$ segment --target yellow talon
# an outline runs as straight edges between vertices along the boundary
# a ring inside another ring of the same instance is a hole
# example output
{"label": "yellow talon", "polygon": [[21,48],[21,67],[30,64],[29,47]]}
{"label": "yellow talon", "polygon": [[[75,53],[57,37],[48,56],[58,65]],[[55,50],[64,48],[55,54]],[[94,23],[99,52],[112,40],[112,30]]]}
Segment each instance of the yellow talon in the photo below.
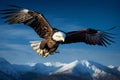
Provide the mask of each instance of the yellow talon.
{"label": "yellow talon", "polygon": [[43,56],[44,51],[42,50],[41,49],[39,54],[42,56]]}
{"label": "yellow talon", "polygon": [[49,52],[48,52],[44,54],[44,57],[47,57],[49,54]]}

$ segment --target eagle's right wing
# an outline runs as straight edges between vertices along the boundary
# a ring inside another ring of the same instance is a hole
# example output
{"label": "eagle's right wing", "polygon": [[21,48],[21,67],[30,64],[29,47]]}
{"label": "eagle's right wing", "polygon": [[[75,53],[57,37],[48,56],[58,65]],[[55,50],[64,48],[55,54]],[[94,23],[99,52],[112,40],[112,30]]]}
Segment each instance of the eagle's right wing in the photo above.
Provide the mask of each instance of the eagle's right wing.
{"label": "eagle's right wing", "polygon": [[107,46],[107,44],[110,45],[112,41],[113,43],[114,41],[110,40],[114,38],[110,36],[110,33],[104,32],[102,31],[89,28],[87,28],[85,29],[74,31],[73,31],[66,33],[67,35],[65,40],[66,41],[62,43],[64,44],[68,44],[73,43],[83,42],[87,44],[94,45]]}
{"label": "eagle's right wing", "polygon": [[50,34],[51,36],[52,28],[47,21],[43,15],[37,12],[26,9],[19,7],[15,6],[11,6],[12,8],[13,9],[8,9],[0,10],[0,13],[6,15],[1,18],[6,19],[6,21],[5,22],[9,24],[13,24],[22,23],[29,26],[35,30],[35,31],[40,37],[45,38],[47,38]]}

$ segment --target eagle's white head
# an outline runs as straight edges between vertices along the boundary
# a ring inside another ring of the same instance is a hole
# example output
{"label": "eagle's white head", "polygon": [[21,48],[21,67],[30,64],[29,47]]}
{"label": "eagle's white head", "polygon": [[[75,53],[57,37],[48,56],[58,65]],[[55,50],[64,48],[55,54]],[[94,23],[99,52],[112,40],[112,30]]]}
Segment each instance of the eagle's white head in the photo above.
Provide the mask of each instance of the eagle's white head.
{"label": "eagle's white head", "polygon": [[66,34],[60,31],[56,32],[55,32],[52,37],[53,39],[54,40],[60,42],[62,41],[63,43],[65,41],[66,35]]}

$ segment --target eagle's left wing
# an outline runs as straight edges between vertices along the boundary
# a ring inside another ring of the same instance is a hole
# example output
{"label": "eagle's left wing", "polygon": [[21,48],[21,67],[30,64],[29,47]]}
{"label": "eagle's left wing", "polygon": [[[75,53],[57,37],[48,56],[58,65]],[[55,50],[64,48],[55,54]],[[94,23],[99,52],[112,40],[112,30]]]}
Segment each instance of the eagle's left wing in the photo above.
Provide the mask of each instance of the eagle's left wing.
{"label": "eagle's left wing", "polygon": [[16,6],[11,5],[13,6],[9,6],[12,8],[8,9],[0,10],[0,13],[6,15],[1,18],[6,19],[6,21],[5,22],[9,24],[13,24],[22,23],[29,26],[29,27],[33,28],[38,35],[43,38],[46,38],[52,34],[52,30],[54,30],[52,28],[47,21],[44,16],[40,13],[30,10],[20,7]]}
{"label": "eagle's left wing", "polygon": [[100,31],[101,30],[90,29],[92,28],[86,28],[88,29],[77,30],[79,31],[74,31],[66,33],[67,35],[64,43],[62,44],[66,44],[79,42],[83,42],[87,44],[94,45],[107,46],[106,44],[109,44],[110,46],[111,42],[115,42],[111,40],[113,37],[109,36],[109,33]]}

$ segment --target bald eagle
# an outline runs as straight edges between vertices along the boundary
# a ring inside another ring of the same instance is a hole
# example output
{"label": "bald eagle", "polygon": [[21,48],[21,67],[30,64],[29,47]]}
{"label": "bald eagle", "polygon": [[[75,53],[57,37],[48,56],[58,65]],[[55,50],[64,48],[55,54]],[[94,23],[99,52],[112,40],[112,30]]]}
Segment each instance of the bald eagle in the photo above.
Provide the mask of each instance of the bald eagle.
{"label": "bald eagle", "polygon": [[11,5],[10,7],[12,8],[8,9],[0,10],[0,13],[5,15],[1,17],[3,18],[1,19],[6,19],[6,21],[5,22],[9,24],[18,24],[16,23],[20,24],[22,23],[30,27],[42,38],[44,39],[41,41],[34,41],[30,42],[33,49],[34,50],[40,55],[46,57],[50,54],[54,53],[55,52],[56,52],[57,47],[58,49],[59,44],[68,44],[72,43],[83,42],[87,44],[93,45],[106,46],[111,44],[111,42],[115,42],[111,40],[112,38],[109,33],[101,31],[102,30],[91,29],[93,28],[87,28],[79,30],[69,32],[65,32],[55,28],[52,28],[51,26],[45,18],[41,13],[26,9],[26,8],[15,6]]}

